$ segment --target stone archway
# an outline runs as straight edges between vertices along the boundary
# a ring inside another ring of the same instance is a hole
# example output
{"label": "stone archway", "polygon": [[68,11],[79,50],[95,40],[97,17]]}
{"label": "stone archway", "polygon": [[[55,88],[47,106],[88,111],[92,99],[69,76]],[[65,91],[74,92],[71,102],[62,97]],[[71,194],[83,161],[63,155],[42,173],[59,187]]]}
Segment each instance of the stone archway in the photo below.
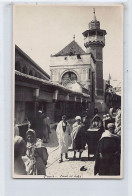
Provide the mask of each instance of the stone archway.
{"label": "stone archway", "polygon": [[61,82],[63,86],[67,86],[68,83],[74,83],[78,81],[78,77],[77,76],[74,72],[70,71],[68,71],[64,73],[61,78]]}

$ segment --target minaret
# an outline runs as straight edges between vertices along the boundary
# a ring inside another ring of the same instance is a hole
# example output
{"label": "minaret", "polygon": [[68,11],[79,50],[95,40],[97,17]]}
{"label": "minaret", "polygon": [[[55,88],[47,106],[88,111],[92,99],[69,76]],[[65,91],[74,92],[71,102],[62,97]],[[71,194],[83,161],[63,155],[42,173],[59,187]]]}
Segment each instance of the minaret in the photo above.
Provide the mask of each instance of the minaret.
{"label": "minaret", "polygon": [[101,29],[100,28],[100,22],[98,21],[97,20],[95,13],[95,8],[93,11],[93,19],[89,24],[89,29],[84,32],[83,31],[84,41],[84,46],[86,47],[87,51],[87,53],[91,53],[93,54],[96,61],[95,70],[95,99],[103,99],[104,92],[103,87],[103,48],[105,45],[105,39],[106,31]]}

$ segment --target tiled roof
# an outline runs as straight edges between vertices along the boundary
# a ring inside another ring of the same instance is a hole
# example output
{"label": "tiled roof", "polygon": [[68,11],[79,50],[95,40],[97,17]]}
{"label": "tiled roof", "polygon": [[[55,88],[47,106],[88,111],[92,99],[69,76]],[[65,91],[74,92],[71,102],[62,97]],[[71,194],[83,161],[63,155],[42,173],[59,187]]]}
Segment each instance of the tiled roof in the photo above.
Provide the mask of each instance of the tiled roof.
{"label": "tiled roof", "polygon": [[86,52],[79,46],[75,40],[74,40],[59,52],[53,56],[62,56],[75,55],[80,54],[81,55],[82,54],[86,54]]}
{"label": "tiled roof", "polygon": [[29,79],[32,79],[30,80],[41,82],[43,84],[53,86],[57,88],[57,87],[63,90],[65,90],[72,93],[76,94],[81,95],[88,98],[89,96],[90,98],[90,95],[83,93],[81,93],[70,90],[63,86],[57,83],[55,83],[51,81],[49,81],[42,79],[32,76],[25,74],[15,70],[15,75],[18,76]]}

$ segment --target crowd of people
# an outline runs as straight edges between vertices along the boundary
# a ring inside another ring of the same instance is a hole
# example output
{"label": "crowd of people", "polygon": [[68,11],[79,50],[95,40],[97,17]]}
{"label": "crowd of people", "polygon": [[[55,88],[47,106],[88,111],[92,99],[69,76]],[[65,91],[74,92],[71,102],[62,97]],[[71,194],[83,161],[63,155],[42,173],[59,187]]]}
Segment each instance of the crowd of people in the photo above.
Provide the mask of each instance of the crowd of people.
{"label": "crowd of people", "polygon": [[[95,155],[95,160],[94,175],[120,175],[120,147],[121,125],[121,111],[119,108],[115,113],[112,107],[107,115],[103,115],[103,120],[99,115],[97,110],[95,110],[95,114],[93,118],[91,118],[88,110],[84,111],[81,116],[76,116],[73,124],[68,123],[66,115],[62,115],[62,120],[58,124],[56,130],[57,137],[59,146],[59,152],[60,156],[59,159],[59,163],[62,163],[64,161],[63,157],[65,154],[65,159],[68,159],[68,151],[72,146],[73,154],[73,160],[77,159],[76,158],[77,153],[80,161],[82,157],[82,153],[86,148],[89,145],[87,136],[89,128],[96,128],[100,130],[100,137],[98,141],[97,149]],[[14,141],[14,170],[15,174],[24,175],[46,175],[46,166],[48,159],[48,155],[47,150],[44,144],[48,142],[50,133],[50,126],[49,119],[43,111],[39,111],[33,124],[28,127],[28,131],[26,133],[26,141],[20,136],[18,135],[18,131],[15,126],[15,133],[16,133]]]}

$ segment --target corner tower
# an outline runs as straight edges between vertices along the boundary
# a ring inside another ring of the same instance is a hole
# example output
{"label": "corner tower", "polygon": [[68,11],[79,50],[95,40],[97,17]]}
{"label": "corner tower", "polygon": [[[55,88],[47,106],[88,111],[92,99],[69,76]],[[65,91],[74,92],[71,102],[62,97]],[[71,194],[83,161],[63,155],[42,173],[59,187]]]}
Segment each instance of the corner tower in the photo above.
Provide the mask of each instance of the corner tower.
{"label": "corner tower", "polygon": [[84,46],[86,47],[87,51],[87,53],[91,53],[93,54],[96,61],[95,68],[95,98],[97,102],[103,100],[104,100],[103,75],[103,48],[105,45],[105,39],[106,31],[101,29],[100,28],[100,22],[96,19],[95,10],[94,8],[93,15],[93,19],[89,24],[89,28],[84,33],[83,31],[84,41]]}

